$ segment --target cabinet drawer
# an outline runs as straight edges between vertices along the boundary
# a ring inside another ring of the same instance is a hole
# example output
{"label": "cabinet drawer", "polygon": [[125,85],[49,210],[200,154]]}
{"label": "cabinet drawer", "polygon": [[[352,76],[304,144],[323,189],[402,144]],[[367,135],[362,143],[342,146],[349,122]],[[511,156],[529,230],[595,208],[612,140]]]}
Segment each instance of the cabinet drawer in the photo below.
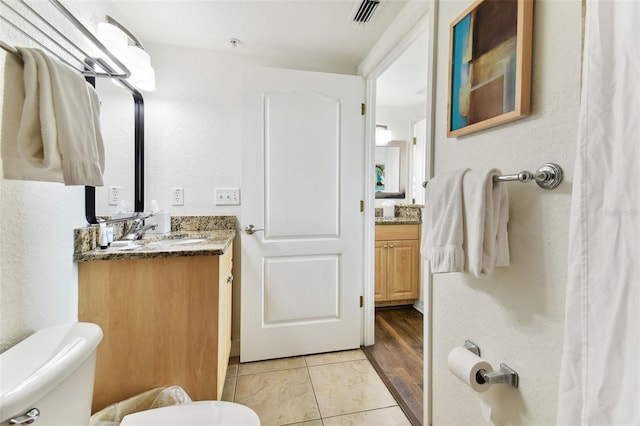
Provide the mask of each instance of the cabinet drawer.
{"label": "cabinet drawer", "polygon": [[420,229],[420,225],[416,224],[411,224],[409,225],[379,225],[375,226],[375,240],[407,240],[405,239],[414,240],[419,239]]}

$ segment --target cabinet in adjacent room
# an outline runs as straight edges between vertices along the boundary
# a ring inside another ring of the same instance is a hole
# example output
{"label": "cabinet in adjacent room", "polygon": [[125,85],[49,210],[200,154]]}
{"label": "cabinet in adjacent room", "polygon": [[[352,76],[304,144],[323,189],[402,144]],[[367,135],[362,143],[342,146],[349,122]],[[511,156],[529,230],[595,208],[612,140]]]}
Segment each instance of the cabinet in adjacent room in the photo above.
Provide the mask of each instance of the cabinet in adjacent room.
{"label": "cabinet in adjacent room", "polygon": [[375,298],[376,306],[389,306],[407,304],[412,304],[419,296],[419,271],[420,227],[417,223],[407,225],[376,225],[375,234]]}

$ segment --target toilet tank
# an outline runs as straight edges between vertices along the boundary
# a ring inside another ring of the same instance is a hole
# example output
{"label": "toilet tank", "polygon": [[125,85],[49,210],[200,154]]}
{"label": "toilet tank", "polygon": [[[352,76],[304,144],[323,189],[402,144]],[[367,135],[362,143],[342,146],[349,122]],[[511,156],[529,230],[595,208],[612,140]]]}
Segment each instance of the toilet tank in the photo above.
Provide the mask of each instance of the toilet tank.
{"label": "toilet tank", "polygon": [[88,426],[91,413],[91,404],[94,382],[96,349],[102,338],[102,330],[98,325],[90,323],[71,323],[49,327],[37,332],[0,355],[0,426],[10,425],[11,419],[16,419],[35,408],[39,411],[39,418],[35,421],[34,426],[56,425],[65,426]]}

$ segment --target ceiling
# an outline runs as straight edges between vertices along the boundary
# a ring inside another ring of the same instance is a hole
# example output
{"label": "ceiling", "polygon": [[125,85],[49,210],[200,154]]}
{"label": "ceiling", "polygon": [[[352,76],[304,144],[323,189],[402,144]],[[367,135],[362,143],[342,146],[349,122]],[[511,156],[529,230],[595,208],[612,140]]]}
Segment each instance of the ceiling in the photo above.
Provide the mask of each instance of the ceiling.
{"label": "ceiling", "polygon": [[[108,14],[130,30],[143,43],[156,43],[271,57],[293,57],[301,60],[340,65],[355,70],[409,0],[382,0],[369,23],[360,25],[351,21],[351,14],[359,0],[128,0],[96,0],[84,3],[86,7],[98,12]],[[228,41],[233,38],[241,41],[235,49]]]}

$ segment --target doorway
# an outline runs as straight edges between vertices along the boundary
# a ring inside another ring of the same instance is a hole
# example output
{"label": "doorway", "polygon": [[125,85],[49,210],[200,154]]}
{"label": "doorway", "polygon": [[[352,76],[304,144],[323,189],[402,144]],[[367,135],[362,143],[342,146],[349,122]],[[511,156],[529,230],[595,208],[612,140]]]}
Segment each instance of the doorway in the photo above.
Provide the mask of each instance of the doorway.
{"label": "doorway", "polygon": [[[432,73],[435,29],[433,25],[433,3],[429,3],[422,12],[422,17],[413,25],[407,25],[408,31],[394,40],[388,42],[386,48],[368,68],[362,70],[367,80],[367,97],[371,113],[368,118],[368,144],[371,175],[374,176],[375,164],[375,125],[391,133],[387,138],[396,141],[406,141],[407,146],[405,163],[407,180],[405,191],[399,190],[401,196],[394,200],[396,204],[415,205],[424,203],[424,190],[422,183],[429,178],[432,171],[432,127],[433,77]],[[420,296],[414,303],[395,308],[376,309],[374,302],[365,315],[365,346],[375,344],[378,340],[376,324],[384,323],[388,331],[393,331],[392,320],[388,318],[390,309],[396,309],[399,317],[404,313],[417,313],[422,326],[409,331],[408,335],[420,335],[419,344],[424,351],[413,351],[412,357],[423,354],[420,372],[406,373],[410,377],[423,376],[422,383],[410,383],[409,387],[417,387],[423,394],[409,398],[421,400],[413,424],[428,424],[430,417],[430,371],[429,308],[430,282],[428,270],[420,267]],[[372,177],[369,205],[372,209],[382,207],[387,198],[375,198],[374,180]],[[374,218],[369,225],[369,240],[365,243],[373,247],[376,231]],[[405,352],[399,347],[398,356],[407,358],[406,345],[415,344],[405,342]],[[367,262],[367,267],[374,271],[375,258]],[[391,367],[397,370],[405,360]],[[418,257],[417,263],[422,267],[424,262]],[[364,271],[372,274],[372,283],[375,279],[374,272]]]}

